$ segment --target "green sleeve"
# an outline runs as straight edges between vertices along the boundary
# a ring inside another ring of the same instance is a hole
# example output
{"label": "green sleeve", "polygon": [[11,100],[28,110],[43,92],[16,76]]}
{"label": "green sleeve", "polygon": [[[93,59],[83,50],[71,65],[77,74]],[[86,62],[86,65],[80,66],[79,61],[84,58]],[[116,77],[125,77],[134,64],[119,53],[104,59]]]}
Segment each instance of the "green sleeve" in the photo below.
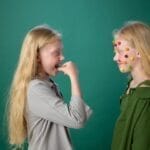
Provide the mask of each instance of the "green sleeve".
{"label": "green sleeve", "polygon": [[150,98],[141,98],[139,101],[137,108],[137,109],[142,110],[140,114],[137,119],[134,130],[132,149],[133,150],[150,150]]}

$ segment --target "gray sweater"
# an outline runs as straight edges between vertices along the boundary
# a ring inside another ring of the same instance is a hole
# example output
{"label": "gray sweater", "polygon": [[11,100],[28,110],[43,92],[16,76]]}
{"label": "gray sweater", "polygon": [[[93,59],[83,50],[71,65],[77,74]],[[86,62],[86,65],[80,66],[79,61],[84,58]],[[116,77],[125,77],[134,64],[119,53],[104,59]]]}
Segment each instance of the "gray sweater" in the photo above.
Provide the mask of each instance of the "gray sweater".
{"label": "gray sweater", "polygon": [[29,145],[28,150],[71,150],[73,149],[71,143],[70,137],[69,135],[68,128],[79,128],[83,127],[84,124],[91,114],[92,112],[88,105],[85,104],[85,103],[80,97],[72,96],[69,105],[64,102],[62,97],[58,88],[54,88],[55,84],[47,80],[33,79],[35,80],[30,81],[27,92],[27,100],[25,112],[25,116],[27,123],[28,141]]}

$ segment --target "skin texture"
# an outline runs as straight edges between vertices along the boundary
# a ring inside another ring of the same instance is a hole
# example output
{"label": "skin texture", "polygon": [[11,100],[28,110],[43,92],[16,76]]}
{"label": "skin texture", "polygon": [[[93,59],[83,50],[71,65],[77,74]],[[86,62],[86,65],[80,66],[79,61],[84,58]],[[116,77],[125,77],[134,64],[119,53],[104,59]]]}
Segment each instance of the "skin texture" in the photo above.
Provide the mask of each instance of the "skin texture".
{"label": "skin texture", "polygon": [[71,84],[71,87],[72,95],[81,97],[80,86],[78,80],[78,71],[74,63],[70,61],[69,61],[63,64],[62,63],[63,59],[64,61],[64,57],[62,51],[62,45],[61,41],[58,40],[53,43],[50,43],[46,45],[42,48],[40,49],[38,59],[39,68],[40,76],[43,78],[48,78],[52,76],[57,76],[55,75],[59,72],[63,72],[64,74],[69,76]]}
{"label": "skin texture", "polygon": [[58,40],[53,43],[50,43],[46,45],[42,48],[40,49],[38,59],[39,64],[39,68],[41,76],[45,77],[48,76],[55,76],[58,71],[58,68],[60,64],[61,64],[64,59],[64,57],[62,53],[62,45],[61,41]]}
{"label": "skin texture", "polygon": [[134,48],[130,46],[129,42],[124,39],[121,37],[117,37],[114,42],[113,44],[114,46],[114,50],[115,54],[113,59],[118,65],[119,70],[123,73],[130,73],[132,77],[133,80],[130,83],[128,91],[129,91],[130,88],[134,88],[140,83],[146,80],[150,80],[150,79],[146,74],[143,69],[142,62],[141,64],[141,59],[142,59],[138,51]]}
{"label": "skin texture", "polygon": [[116,38],[118,39],[115,39],[114,47],[115,55],[113,59],[118,65],[120,71],[124,73],[127,73],[132,71],[132,67],[133,69],[136,65],[138,61],[138,52],[133,48],[132,48],[128,42],[128,41],[125,40],[120,38]]}

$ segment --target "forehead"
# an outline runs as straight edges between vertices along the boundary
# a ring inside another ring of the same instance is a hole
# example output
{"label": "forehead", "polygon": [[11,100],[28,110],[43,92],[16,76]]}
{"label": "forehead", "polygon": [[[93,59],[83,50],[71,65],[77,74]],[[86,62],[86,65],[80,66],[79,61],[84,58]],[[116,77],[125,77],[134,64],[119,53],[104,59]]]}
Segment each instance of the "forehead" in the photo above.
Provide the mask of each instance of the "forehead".
{"label": "forehead", "polygon": [[115,44],[118,44],[116,45],[121,47],[124,46],[129,46],[129,42],[126,40],[122,38],[118,38],[120,37],[116,38],[115,39]]}
{"label": "forehead", "polygon": [[61,41],[59,40],[55,40],[57,41],[51,42],[47,44],[42,48],[40,49],[46,51],[52,51],[50,52],[57,51],[61,51],[63,49],[63,45]]}
{"label": "forehead", "polygon": [[115,38],[113,43],[115,51],[116,50],[122,50],[120,51],[125,50],[131,48],[129,41],[128,41],[125,39],[118,37],[119,38]]}

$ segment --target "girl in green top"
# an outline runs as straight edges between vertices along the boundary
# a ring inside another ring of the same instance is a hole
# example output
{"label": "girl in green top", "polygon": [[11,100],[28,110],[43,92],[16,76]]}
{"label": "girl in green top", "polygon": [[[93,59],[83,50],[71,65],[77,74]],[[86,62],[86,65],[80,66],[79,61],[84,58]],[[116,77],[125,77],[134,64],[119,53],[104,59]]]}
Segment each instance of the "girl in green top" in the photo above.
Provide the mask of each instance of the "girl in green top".
{"label": "girl in green top", "polygon": [[121,107],[121,111],[116,123],[113,136],[112,145],[112,150],[150,150],[150,27],[142,22],[129,22],[119,30],[114,33],[114,43],[113,41],[115,52],[114,60],[118,64],[119,70],[123,73],[130,73],[132,80],[130,81],[124,94],[120,99]]}

